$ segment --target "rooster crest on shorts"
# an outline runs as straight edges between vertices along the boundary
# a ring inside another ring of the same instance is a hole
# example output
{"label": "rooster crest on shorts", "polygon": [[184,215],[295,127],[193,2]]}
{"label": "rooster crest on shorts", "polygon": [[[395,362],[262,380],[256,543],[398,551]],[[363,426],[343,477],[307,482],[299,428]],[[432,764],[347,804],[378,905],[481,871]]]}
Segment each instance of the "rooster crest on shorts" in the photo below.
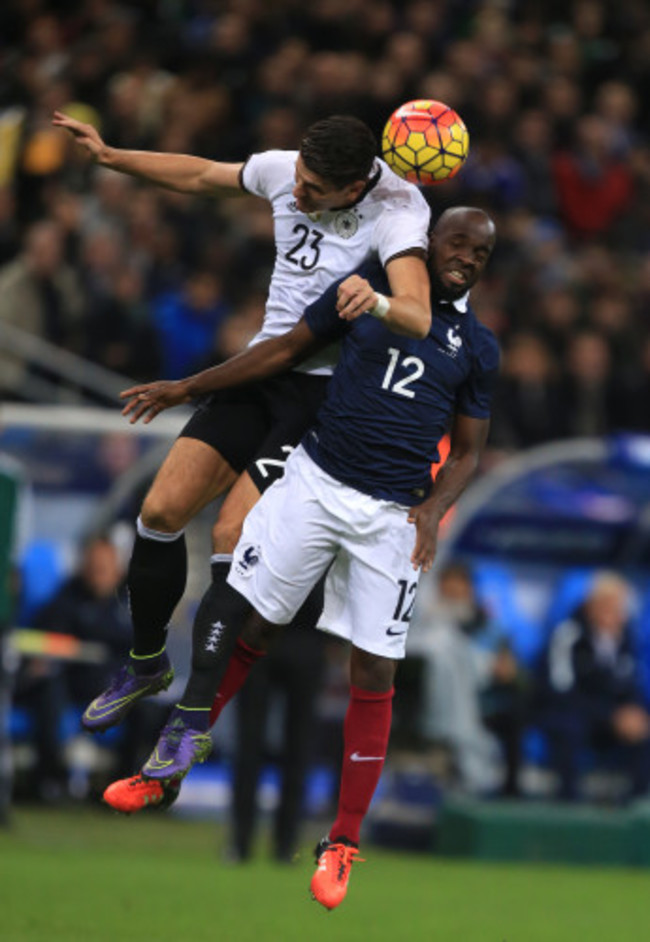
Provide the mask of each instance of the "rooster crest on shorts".
{"label": "rooster crest on shorts", "polygon": [[260,547],[253,544],[245,545],[239,557],[235,562],[234,567],[240,576],[250,576],[253,568],[259,561],[261,552]]}

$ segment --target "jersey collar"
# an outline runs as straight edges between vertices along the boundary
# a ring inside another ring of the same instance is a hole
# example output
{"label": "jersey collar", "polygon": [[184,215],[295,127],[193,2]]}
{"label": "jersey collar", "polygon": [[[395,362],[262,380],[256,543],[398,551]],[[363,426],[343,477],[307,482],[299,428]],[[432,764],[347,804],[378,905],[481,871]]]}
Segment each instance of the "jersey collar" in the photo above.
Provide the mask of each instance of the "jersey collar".
{"label": "jersey collar", "polygon": [[440,300],[438,303],[442,306],[446,307],[451,306],[459,313],[466,313],[469,305],[469,290],[464,295],[454,301]]}
{"label": "jersey collar", "polygon": [[376,160],[374,171],[369,178],[364,189],[356,201],[351,205],[356,207],[377,185],[382,175],[382,165]]}
{"label": "jersey collar", "polygon": [[333,207],[329,212],[334,213],[346,210],[351,210],[362,202],[365,198],[377,185],[382,175],[382,165],[377,161],[374,162],[373,171],[360,195],[353,203],[340,207]]}

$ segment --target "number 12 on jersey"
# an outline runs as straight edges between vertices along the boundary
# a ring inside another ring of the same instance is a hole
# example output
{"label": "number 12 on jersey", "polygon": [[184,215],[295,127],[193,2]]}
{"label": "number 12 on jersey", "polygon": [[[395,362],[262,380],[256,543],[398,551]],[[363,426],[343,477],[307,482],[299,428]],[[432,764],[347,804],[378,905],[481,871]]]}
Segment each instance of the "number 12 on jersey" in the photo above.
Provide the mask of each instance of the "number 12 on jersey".
{"label": "number 12 on jersey", "polygon": [[[415,391],[407,388],[424,374],[424,363],[419,357],[408,355],[399,362],[400,352],[397,348],[388,348],[389,362],[380,387],[408,398],[415,398]],[[411,372],[391,385],[398,363],[401,368],[406,369],[412,368]]]}

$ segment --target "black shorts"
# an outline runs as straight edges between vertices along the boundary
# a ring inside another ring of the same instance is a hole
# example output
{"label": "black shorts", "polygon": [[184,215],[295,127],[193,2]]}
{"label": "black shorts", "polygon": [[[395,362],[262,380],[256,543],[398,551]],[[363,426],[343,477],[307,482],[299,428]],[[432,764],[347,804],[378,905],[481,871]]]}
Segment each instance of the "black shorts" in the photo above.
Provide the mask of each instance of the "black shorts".
{"label": "black shorts", "polygon": [[293,448],[299,443],[305,433],[314,423],[316,415],[325,395],[329,376],[314,375],[293,371],[262,382],[211,394],[201,399],[179,436],[200,440],[211,446],[238,472],[248,471],[260,494],[283,474],[285,461]]}

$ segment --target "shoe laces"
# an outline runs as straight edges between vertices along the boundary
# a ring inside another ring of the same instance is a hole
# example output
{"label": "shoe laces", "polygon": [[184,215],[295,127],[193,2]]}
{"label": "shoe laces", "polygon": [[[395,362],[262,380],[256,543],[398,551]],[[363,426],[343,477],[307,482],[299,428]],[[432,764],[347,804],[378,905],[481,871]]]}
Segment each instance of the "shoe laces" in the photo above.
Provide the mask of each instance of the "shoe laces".
{"label": "shoe laces", "polygon": [[345,874],[351,867],[354,862],[367,862],[359,856],[359,848],[341,843],[335,844],[330,844],[327,850],[336,853],[338,858],[339,866],[337,874],[337,879],[342,880]]}
{"label": "shoe laces", "polygon": [[122,666],[112,678],[106,691],[106,694],[112,693],[120,689],[127,679],[134,676],[134,672],[130,666]]}
{"label": "shoe laces", "polygon": [[181,719],[176,718],[166,727],[163,734],[167,745],[169,746],[169,753],[174,754],[178,751],[187,728]]}

